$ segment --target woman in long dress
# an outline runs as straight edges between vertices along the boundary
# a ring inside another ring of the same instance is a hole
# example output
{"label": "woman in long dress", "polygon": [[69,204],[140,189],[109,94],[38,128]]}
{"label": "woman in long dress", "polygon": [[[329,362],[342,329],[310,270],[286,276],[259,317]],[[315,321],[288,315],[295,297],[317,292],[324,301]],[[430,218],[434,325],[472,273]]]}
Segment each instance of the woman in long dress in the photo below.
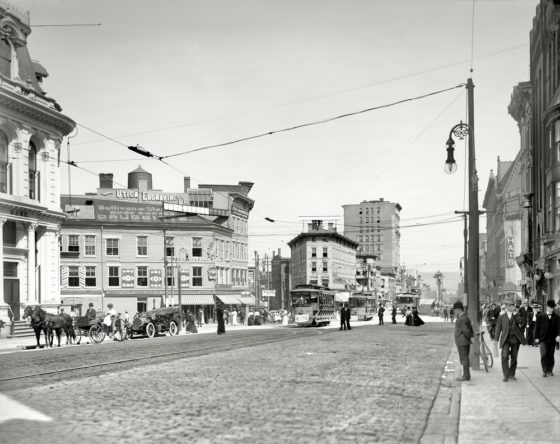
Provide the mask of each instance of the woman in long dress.
{"label": "woman in long dress", "polygon": [[413,326],[420,326],[424,324],[424,322],[419,316],[418,310],[415,306],[412,310]]}
{"label": "woman in long dress", "polygon": [[217,331],[218,335],[223,334],[225,334],[225,329],[224,314],[222,306],[218,306],[216,311],[217,321]]}

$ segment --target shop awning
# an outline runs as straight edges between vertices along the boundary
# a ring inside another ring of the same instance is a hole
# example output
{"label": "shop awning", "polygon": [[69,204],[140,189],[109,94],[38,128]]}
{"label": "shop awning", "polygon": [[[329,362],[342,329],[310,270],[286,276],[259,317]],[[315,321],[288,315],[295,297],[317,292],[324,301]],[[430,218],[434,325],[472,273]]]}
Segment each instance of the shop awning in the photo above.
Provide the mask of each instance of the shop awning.
{"label": "shop awning", "polygon": [[241,304],[240,299],[241,295],[217,295],[217,296],[224,304],[229,305],[239,305]]}
{"label": "shop awning", "polygon": [[253,295],[240,295],[242,296],[238,297],[239,300],[242,304],[247,305],[255,305],[255,299]]}
{"label": "shop awning", "polygon": [[181,299],[182,305],[214,305],[214,300],[213,295],[209,294],[203,294],[199,295],[182,295]]}

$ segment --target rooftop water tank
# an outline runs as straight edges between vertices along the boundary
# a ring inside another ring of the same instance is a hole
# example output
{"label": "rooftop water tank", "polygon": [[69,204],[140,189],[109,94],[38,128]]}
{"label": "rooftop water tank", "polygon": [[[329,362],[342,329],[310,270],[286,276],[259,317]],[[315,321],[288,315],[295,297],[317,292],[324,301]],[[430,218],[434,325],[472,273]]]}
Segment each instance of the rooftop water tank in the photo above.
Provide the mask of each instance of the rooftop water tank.
{"label": "rooftop water tank", "polygon": [[128,189],[142,189],[144,188],[148,190],[152,190],[152,174],[143,169],[140,165],[139,167],[128,174]]}

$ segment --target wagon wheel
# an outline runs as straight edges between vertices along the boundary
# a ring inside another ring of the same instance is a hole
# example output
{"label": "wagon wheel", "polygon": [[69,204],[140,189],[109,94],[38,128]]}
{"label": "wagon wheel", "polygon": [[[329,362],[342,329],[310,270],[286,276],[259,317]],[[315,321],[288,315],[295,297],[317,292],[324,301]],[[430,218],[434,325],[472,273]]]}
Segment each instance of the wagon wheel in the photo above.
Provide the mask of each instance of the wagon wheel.
{"label": "wagon wheel", "polygon": [[146,326],[145,328],[146,334],[149,338],[153,338],[155,336],[156,332],[156,328],[153,322],[149,322]]}
{"label": "wagon wheel", "polygon": [[82,334],[81,329],[77,326],[75,326],[74,329],[75,338],[76,344],[80,344],[82,336]]}
{"label": "wagon wheel", "polygon": [[178,335],[179,331],[177,323],[175,321],[171,321],[169,327],[169,332],[171,336],[174,336]]}
{"label": "wagon wheel", "polygon": [[90,340],[94,343],[98,344],[102,342],[105,338],[106,333],[103,329],[102,325],[98,324],[96,324],[91,326],[89,333]]}

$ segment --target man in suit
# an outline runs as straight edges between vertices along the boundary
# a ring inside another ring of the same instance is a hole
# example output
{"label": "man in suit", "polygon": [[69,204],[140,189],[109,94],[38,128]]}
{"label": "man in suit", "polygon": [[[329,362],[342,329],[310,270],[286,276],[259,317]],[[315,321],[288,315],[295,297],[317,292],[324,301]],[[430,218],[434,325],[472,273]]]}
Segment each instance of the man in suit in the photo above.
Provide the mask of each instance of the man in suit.
{"label": "man in suit", "polygon": [[392,319],[392,324],[397,324],[396,320],[397,310],[396,306],[394,305],[393,305],[391,313]]}
{"label": "man in suit", "polygon": [[506,311],[498,317],[496,324],[495,337],[499,344],[501,351],[501,356],[503,377],[503,381],[516,380],[515,374],[517,366],[517,357],[519,348],[521,344],[526,345],[526,340],[519,326],[522,320],[519,316],[514,313],[515,305],[513,300],[505,300]]}
{"label": "man in suit", "polygon": [[345,329],[351,330],[350,323],[350,308],[349,308],[347,303],[345,303],[341,309],[340,314],[340,320],[341,324],[340,326],[340,330],[347,330]]}
{"label": "man in suit", "polygon": [[383,305],[380,305],[378,311],[379,325],[384,325],[384,319],[383,321],[384,313],[385,309]]}
{"label": "man in suit", "polygon": [[535,331],[535,344],[540,344],[541,364],[543,372],[542,377],[553,376],[554,359],[554,355],[556,344],[560,342],[560,319],[554,311],[556,304],[553,299],[547,300],[546,312],[545,314],[541,314],[537,317]]}
{"label": "man in suit", "polygon": [[474,338],[474,334],[471,322],[465,312],[462,302],[459,301],[454,303],[453,308],[455,315],[456,313],[457,319],[455,325],[455,343],[457,347],[461,363],[463,367],[463,372],[462,376],[457,378],[458,381],[468,381],[471,379],[469,358],[470,346]]}

